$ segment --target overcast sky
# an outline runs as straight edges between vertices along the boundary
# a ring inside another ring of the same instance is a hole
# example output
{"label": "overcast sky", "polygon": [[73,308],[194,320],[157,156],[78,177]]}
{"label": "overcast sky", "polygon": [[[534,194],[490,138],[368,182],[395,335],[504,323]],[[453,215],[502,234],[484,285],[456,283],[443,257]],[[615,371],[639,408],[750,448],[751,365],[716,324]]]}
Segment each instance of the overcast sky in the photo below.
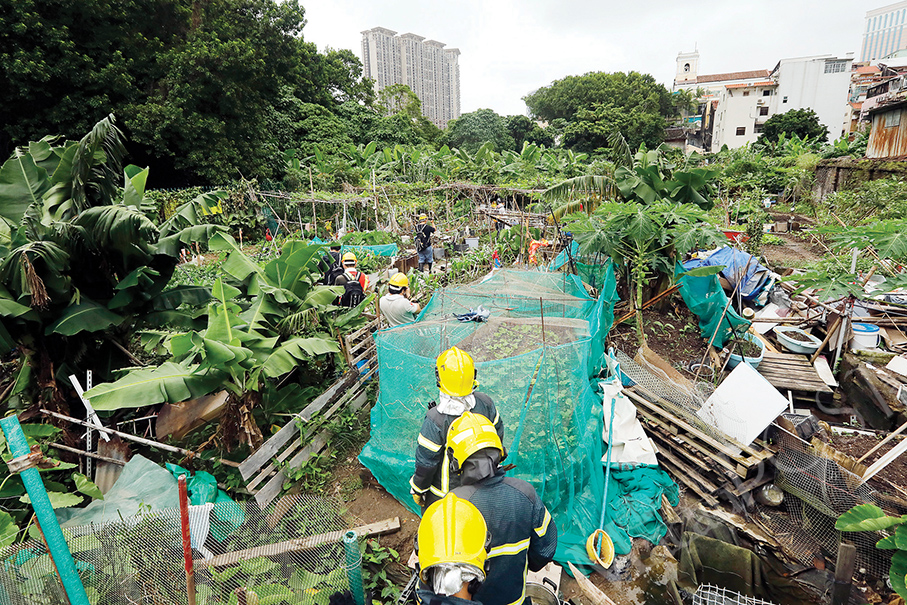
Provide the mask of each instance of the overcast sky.
{"label": "overcast sky", "polygon": [[503,115],[527,113],[522,96],[554,80],[591,71],[637,71],[649,73],[670,89],[674,78],[677,52],[699,49],[701,74],[773,68],[779,59],[812,55],[853,53],[858,61],[866,11],[888,4],[885,0],[870,2],[858,0],[735,0],[723,1],[619,0],[395,0],[303,0],[307,22],[302,36],[323,51],[326,46],[351,49],[361,59],[361,31],[380,26],[402,33],[409,32],[445,43],[448,48],[460,48],[461,112],[490,108]]}

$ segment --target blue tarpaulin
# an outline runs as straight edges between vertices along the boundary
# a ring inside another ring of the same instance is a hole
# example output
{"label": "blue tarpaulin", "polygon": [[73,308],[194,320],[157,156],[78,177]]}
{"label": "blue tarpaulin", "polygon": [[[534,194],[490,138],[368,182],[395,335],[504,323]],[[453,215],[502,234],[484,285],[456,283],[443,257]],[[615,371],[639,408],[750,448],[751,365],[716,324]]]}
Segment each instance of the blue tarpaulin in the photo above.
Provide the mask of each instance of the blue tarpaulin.
{"label": "blue tarpaulin", "polygon": [[772,281],[770,270],[760,264],[756,258],[745,252],[725,246],[707,255],[701,253],[698,258],[691,259],[683,263],[683,268],[688,271],[695,268],[709,266],[724,266],[720,273],[734,288],[740,280],[741,282],[739,289],[743,299],[749,302],[756,298],[766,287],[771,285]]}
{"label": "blue tarpaulin", "polygon": [[[399,252],[399,246],[395,243],[392,244],[376,245],[351,245],[343,244],[340,252],[352,251],[355,253],[368,252],[378,256],[383,256],[388,257],[397,256]],[[330,242],[324,241],[317,237],[310,240],[315,244],[329,244]]]}

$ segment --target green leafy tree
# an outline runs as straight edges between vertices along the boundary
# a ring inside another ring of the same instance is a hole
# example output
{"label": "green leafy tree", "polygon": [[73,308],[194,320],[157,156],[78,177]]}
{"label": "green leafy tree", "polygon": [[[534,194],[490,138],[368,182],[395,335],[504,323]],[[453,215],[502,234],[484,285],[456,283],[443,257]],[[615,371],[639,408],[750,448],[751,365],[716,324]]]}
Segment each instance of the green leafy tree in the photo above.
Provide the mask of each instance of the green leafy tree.
{"label": "green leafy tree", "polygon": [[522,149],[524,143],[528,143],[539,146],[544,146],[549,148],[554,146],[554,136],[541,127],[537,123],[526,116],[520,115],[514,115],[506,117],[506,133],[513,139],[515,151]]}
{"label": "green leafy tree", "polygon": [[664,116],[635,107],[627,109],[608,105],[597,104],[590,108],[582,108],[577,111],[575,119],[566,126],[563,132],[562,146],[575,150],[590,153],[609,147],[609,136],[618,132],[634,150],[642,145],[653,149],[663,142],[666,123]]}
{"label": "green leafy tree", "polygon": [[464,114],[448,123],[448,144],[452,147],[462,149],[471,154],[476,152],[487,142],[492,145],[492,149],[499,152],[505,150],[514,148],[514,143],[507,131],[505,119],[490,109],[480,109],[476,111]]}
{"label": "green leafy tree", "polygon": [[597,104],[604,106],[611,106],[621,110],[631,110],[635,108],[641,111],[666,117],[674,115],[678,110],[670,92],[662,85],[657,83],[653,76],[636,72],[622,73],[590,72],[580,76],[567,76],[535,91],[523,98],[533,116],[550,122],[558,118],[573,121],[581,109],[591,109]]}
{"label": "green leafy tree", "polygon": [[763,126],[763,131],[756,143],[776,143],[783,134],[789,136],[796,135],[801,139],[812,139],[821,142],[826,142],[828,135],[828,128],[820,123],[816,112],[808,108],[790,110],[784,113],[772,115]]}

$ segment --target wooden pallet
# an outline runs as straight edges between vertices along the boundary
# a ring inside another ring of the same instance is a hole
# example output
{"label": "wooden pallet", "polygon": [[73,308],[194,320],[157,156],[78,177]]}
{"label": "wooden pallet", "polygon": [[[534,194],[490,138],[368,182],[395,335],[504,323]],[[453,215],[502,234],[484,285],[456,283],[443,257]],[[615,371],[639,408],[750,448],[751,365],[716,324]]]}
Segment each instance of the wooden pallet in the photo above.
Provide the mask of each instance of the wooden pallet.
{"label": "wooden pallet", "polygon": [[732,500],[748,497],[749,492],[770,480],[772,475],[765,472],[766,465],[774,456],[776,450],[759,440],[750,445],[745,445],[728,438],[720,440],[708,434],[705,426],[697,426],[695,421],[685,419],[679,415],[676,405],[648,391],[638,384],[623,391],[633,401],[648,433],[658,447],[658,460],[673,477],[695,493],[709,506],[716,506],[720,498]]}
{"label": "wooden pallet", "polygon": [[809,361],[807,356],[803,355],[772,352],[766,349],[763,359],[756,370],[778,389],[786,389],[792,391],[800,391],[833,394],[832,390],[820,376],[813,365]]}
{"label": "wooden pallet", "polygon": [[[300,431],[300,426],[304,426],[316,417],[320,420],[329,419],[342,409],[357,411],[368,403],[366,389],[370,380],[377,379],[377,366],[376,347],[371,333],[378,327],[379,320],[375,319],[366,326],[343,339],[342,350],[352,368],[320,395],[294,416],[276,433],[239,465],[240,474],[246,482],[247,489],[253,493],[260,507],[264,508],[279,495],[286,477],[278,467],[287,460],[290,467],[298,467],[312,457],[326,452],[329,448],[330,430]],[[365,361],[361,369],[357,368],[357,363]]]}

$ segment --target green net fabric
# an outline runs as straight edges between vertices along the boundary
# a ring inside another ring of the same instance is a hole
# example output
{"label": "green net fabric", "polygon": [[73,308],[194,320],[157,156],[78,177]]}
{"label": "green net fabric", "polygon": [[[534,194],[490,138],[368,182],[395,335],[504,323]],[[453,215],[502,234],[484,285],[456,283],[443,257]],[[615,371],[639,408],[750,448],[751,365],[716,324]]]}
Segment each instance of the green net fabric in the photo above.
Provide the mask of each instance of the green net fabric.
{"label": "green net fabric", "polygon": [[[359,459],[392,495],[417,513],[407,485],[413,470],[417,436],[429,402],[436,400],[435,357],[454,344],[470,353],[476,362],[478,389],[492,397],[505,424],[506,462],[517,466],[507,474],[531,482],[555,519],[560,533],[557,560],[588,563],[584,548],[585,539],[597,526],[601,511],[604,481],[602,465],[602,404],[590,378],[600,371],[604,339],[613,321],[614,277],[609,263],[606,273],[611,275],[597,300],[589,297],[578,277],[561,273],[499,270],[481,282],[436,292],[416,322],[376,333],[380,382],[379,399],[371,414],[371,437]],[[486,323],[460,322],[453,316],[482,306],[492,312]]]}

